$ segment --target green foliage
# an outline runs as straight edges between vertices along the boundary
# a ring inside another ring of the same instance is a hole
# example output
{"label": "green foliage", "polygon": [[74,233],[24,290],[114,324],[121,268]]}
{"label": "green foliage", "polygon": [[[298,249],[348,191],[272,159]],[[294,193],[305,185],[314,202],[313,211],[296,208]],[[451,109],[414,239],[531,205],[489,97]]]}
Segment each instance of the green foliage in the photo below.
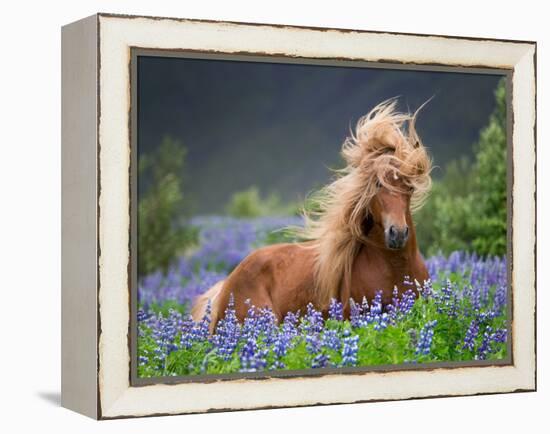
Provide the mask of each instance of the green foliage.
{"label": "green foliage", "polygon": [[506,176],[507,172],[506,145],[506,91],[504,78],[495,91],[496,107],[489,120],[488,125],[481,130],[478,142],[475,147],[475,160],[471,163],[464,159],[451,162],[445,169],[445,173],[442,179],[434,181],[432,193],[425,206],[417,214],[416,218],[419,243],[424,252],[429,255],[440,251],[447,254],[455,250],[474,251],[481,255],[504,255],[506,250],[507,210],[506,205],[507,189]]}
{"label": "green foliage", "polygon": [[250,187],[249,189],[234,193],[226,207],[226,210],[229,215],[240,218],[248,218],[259,217],[262,213],[263,204],[257,187]]}
{"label": "green foliage", "polygon": [[263,199],[257,186],[251,186],[248,189],[234,193],[226,206],[226,211],[228,215],[238,218],[253,218],[265,216],[274,216],[297,215],[299,205],[294,203],[283,204],[278,194],[272,193]]}
{"label": "green foliage", "polygon": [[475,207],[474,217],[478,217],[473,244],[474,249],[481,254],[502,255],[506,250],[507,210],[506,206],[507,196],[507,185],[506,181],[507,169],[506,124],[506,91],[503,80],[496,92],[496,109],[492,115],[488,126],[481,131],[479,141],[477,145],[476,161],[473,170],[473,177],[474,191],[472,195],[474,199]]}
{"label": "green foliage", "polygon": [[142,185],[145,191],[140,195],[138,207],[138,270],[140,275],[146,275],[159,269],[166,270],[173,260],[187,247],[195,243],[197,236],[197,230],[183,223],[182,218],[187,214],[189,207],[189,199],[184,197],[182,175],[185,162],[186,150],[177,142],[166,136],[157,151],[151,155],[141,155],[138,169],[140,178],[149,180],[148,185]]}

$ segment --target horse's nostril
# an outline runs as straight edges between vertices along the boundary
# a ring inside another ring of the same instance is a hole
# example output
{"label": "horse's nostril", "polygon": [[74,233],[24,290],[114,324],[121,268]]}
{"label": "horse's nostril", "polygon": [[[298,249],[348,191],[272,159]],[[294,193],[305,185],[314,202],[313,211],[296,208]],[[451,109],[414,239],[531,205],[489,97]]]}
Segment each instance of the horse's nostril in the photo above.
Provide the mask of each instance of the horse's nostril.
{"label": "horse's nostril", "polygon": [[389,230],[389,234],[391,237],[395,237],[397,235],[397,231],[395,227],[395,226],[391,225],[393,226],[390,226]]}
{"label": "horse's nostril", "polygon": [[404,233],[404,236],[405,238],[408,237],[409,230],[408,226],[406,226],[403,233]]}

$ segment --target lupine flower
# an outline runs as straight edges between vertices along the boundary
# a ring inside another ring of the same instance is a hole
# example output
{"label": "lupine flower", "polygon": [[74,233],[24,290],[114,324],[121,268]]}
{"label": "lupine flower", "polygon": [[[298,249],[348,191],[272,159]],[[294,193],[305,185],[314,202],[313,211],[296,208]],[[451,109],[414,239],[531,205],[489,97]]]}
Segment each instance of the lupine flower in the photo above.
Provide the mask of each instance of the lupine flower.
{"label": "lupine flower", "polygon": [[312,303],[308,303],[306,310],[306,315],[300,319],[300,327],[303,333],[307,334],[312,333],[318,333],[322,330],[324,321],[321,312],[315,309]]}
{"label": "lupine flower", "polygon": [[195,324],[191,316],[192,315],[188,315],[182,322],[180,329],[180,347],[185,349],[189,349],[193,344],[193,340],[192,331],[195,325]]}
{"label": "lupine flower", "polygon": [[342,321],[343,319],[343,307],[342,303],[333,298],[332,298],[330,303],[328,312],[329,316],[329,318],[338,321]]}
{"label": "lupine flower", "polygon": [[362,326],[364,322],[363,316],[363,312],[362,308],[360,304],[354,302],[353,299],[350,299],[350,321],[353,327],[357,328]]}
{"label": "lupine flower", "polygon": [[499,313],[502,311],[506,304],[507,298],[507,285],[502,285],[502,284],[497,286],[495,293],[494,299],[493,308],[495,312]]}
{"label": "lupine flower", "polygon": [[195,324],[190,333],[192,341],[203,341],[208,339],[209,335],[209,329],[211,321],[211,302],[212,301],[208,300],[204,316],[199,322]]}
{"label": "lupine flower", "polygon": [[432,281],[433,280],[429,279],[424,282],[424,284],[416,288],[421,296],[425,298],[429,298],[433,297],[434,293]]}
{"label": "lupine flower", "polygon": [[255,306],[252,305],[250,299],[246,299],[244,304],[248,306],[246,318],[244,319],[244,323],[242,327],[241,334],[241,338],[245,340],[251,338],[256,339],[260,331],[256,327],[257,314]]}
{"label": "lupine flower", "polygon": [[504,329],[497,329],[491,336],[491,341],[497,343],[505,343],[507,340],[507,329],[502,328]]}
{"label": "lupine flower", "polygon": [[283,362],[279,360],[275,360],[271,366],[270,365],[269,370],[274,370],[285,369],[286,367],[286,366]]}
{"label": "lupine flower", "polygon": [[471,322],[464,339],[463,349],[473,350],[475,346],[475,340],[478,335],[479,331],[479,325],[476,319],[475,319],[471,321]]}
{"label": "lupine flower", "polygon": [[284,332],[279,333],[272,346],[274,354],[279,358],[281,358],[286,355],[287,351],[290,347],[292,339],[292,337],[288,334]]}
{"label": "lupine flower", "polygon": [[343,342],[342,351],[342,366],[356,366],[357,362],[358,344],[359,338],[358,334],[353,336],[345,337],[342,342]]}
{"label": "lupine flower", "polygon": [[138,323],[140,323],[144,321],[148,318],[148,314],[142,309],[138,309],[137,314],[137,319]]}
{"label": "lupine flower", "polygon": [[324,368],[328,366],[329,362],[329,358],[327,355],[323,353],[318,353],[312,361],[311,367],[314,368]]}
{"label": "lupine flower", "polygon": [[241,350],[240,356],[241,368],[241,372],[254,372],[264,370],[267,364],[266,358],[268,351],[264,349],[259,349],[255,339],[249,338]]}
{"label": "lupine flower", "polygon": [[259,334],[263,336],[263,340],[265,344],[269,345],[275,340],[276,336],[277,329],[276,324],[276,318],[273,312],[268,308],[264,307],[259,310],[259,313],[256,318],[255,326]]}
{"label": "lupine flower", "polygon": [[432,342],[434,334],[434,329],[437,324],[437,320],[432,320],[434,321],[427,322],[424,326],[420,331],[419,338],[416,348],[416,355],[426,355],[430,354]]}
{"label": "lupine flower", "polygon": [[305,335],[306,347],[307,351],[312,354],[316,354],[321,350],[322,344],[319,333],[314,333],[312,334],[307,334]]}
{"label": "lupine flower", "polygon": [[411,310],[413,307],[416,300],[415,294],[413,290],[409,289],[402,294],[401,299],[399,303],[399,313],[403,316],[407,315]]}
{"label": "lupine flower", "polygon": [[321,341],[323,347],[337,351],[340,350],[341,344],[340,339],[336,330],[325,330],[322,336]]}
{"label": "lupine flower", "polygon": [[481,343],[477,351],[477,353],[475,357],[477,360],[485,360],[490,351],[490,344],[491,340],[492,328],[488,325],[483,333],[483,334]]}
{"label": "lupine flower", "polygon": [[214,336],[212,338],[212,343],[216,348],[219,355],[225,360],[230,360],[238,343],[240,335],[240,325],[237,319],[235,310],[233,294],[230,294],[228,305],[225,311],[224,318],[218,322]]}

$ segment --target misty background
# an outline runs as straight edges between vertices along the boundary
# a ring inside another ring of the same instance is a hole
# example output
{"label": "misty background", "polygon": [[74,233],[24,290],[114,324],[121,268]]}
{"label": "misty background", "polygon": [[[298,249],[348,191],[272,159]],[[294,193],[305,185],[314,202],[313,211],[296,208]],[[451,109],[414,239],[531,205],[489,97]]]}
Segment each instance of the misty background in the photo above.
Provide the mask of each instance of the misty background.
{"label": "misty background", "polygon": [[[501,75],[417,71],[216,60],[138,56],[138,156],[153,155],[166,137],[170,137],[186,149],[184,173],[180,174],[185,181],[184,195],[192,202],[191,214],[222,214],[232,196],[255,185],[263,197],[274,193],[284,201],[301,201],[311,191],[327,183],[332,175],[328,168],[342,167],[339,151],[343,141],[359,117],[387,98],[400,96],[400,109],[413,111],[430,97],[434,97],[419,115],[417,128],[434,161],[433,178],[441,178],[447,164],[465,157],[472,160],[475,152],[474,146],[495,107],[494,93]],[[147,173],[139,177],[140,195],[151,181]]]}

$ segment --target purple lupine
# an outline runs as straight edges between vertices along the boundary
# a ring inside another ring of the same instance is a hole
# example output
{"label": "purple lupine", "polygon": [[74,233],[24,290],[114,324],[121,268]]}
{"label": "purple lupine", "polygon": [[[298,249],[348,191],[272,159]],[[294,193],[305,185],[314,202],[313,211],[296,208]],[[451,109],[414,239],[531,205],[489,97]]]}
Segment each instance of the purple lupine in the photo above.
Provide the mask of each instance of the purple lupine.
{"label": "purple lupine", "polygon": [[178,346],[175,341],[176,336],[181,325],[181,313],[170,309],[169,314],[166,318],[160,313],[158,316],[152,315],[148,318],[148,322],[152,331],[151,335],[155,344],[153,359],[159,368],[164,369],[167,357],[172,352],[178,349]]}
{"label": "purple lupine", "polygon": [[298,312],[288,312],[283,319],[282,330],[285,334],[287,334],[292,338],[298,335],[298,327],[299,322],[300,318],[299,310]]}
{"label": "purple lupine", "polygon": [[385,329],[389,325],[390,319],[387,313],[383,312],[382,297],[382,291],[376,291],[375,296],[371,304],[369,312],[366,317],[367,319],[367,323],[374,323],[374,329],[378,331]]}
{"label": "purple lupine", "polygon": [[329,329],[324,331],[321,338],[321,342],[322,346],[328,349],[339,351],[341,347],[341,342],[337,331]]}
{"label": "purple lupine", "polygon": [[464,288],[464,293],[467,298],[469,302],[470,308],[467,313],[469,316],[473,315],[473,316],[477,315],[480,311],[481,307],[481,295],[478,287],[470,285]]}
{"label": "purple lupine", "polygon": [[388,313],[384,312],[379,315],[375,316],[372,317],[372,321],[374,324],[374,328],[377,332],[378,331],[385,329],[389,324],[389,318]]}
{"label": "purple lupine", "polygon": [[381,316],[383,307],[382,302],[382,298],[383,294],[381,290],[379,290],[375,292],[375,296],[371,303],[370,310],[369,312],[371,317]]}
{"label": "purple lupine", "polygon": [[285,317],[279,331],[275,336],[272,346],[273,352],[277,359],[269,369],[284,369],[285,365],[280,359],[286,355],[288,351],[293,345],[293,340],[298,334],[297,328],[296,326],[298,322],[298,314],[289,312]]}
{"label": "purple lupine", "polygon": [[342,321],[343,319],[343,307],[342,303],[333,298],[332,298],[329,305],[328,314],[330,319],[338,321]]}
{"label": "purple lupine", "polygon": [[241,338],[245,340],[251,338],[255,339],[259,336],[259,331],[256,325],[257,315],[257,311],[254,305],[252,305],[250,299],[246,299],[244,303],[247,307],[247,313],[245,318],[243,324],[241,331]]}
{"label": "purple lupine", "polygon": [[312,368],[324,368],[328,366],[329,364],[329,356],[323,353],[318,353],[313,359],[311,365]]}
{"label": "purple lupine", "polygon": [[[405,275],[403,281],[404,285],[407,286],[413,287],[415,284],[416,283],[412,281],[410,276],[409,275]],[[395,290],[395,287],[394,288]]]}
{"label": "purple lupine", "polygon": [[356,366],[357,362],[357,358],[359,337],[357,334],[352,336],[344,337],[342,341],[343,345],[342,346],[342,366]]}
{"label": "purple lupine", "polygon": [[417,288],[419,293],[422,297],[427,299],[433,297],[434,295],[433,284],[431,279],[427,279],[419,288]]}
{"label": "purple lupine", "polygon": [[363,310],[361,304],[357,303],[352,299],[350,299],[350,320],[351,324],[355,329],[364,325]]}
{"label": "purple lupine", "polygon": [[487,326],[482,336],[482,340],[480,345],[475,356],[476,361],[477,360],[485,360],[490,352],[490,348],[492,329],[490,326]]}
{"label": "purple lupine", "polygon": [[137,314],[137,319],[138,323],[144,322],[148,317],[150,315],[147,313],[142,309],[138,309]]}
{"label": "purple lupine", "polygon": [[190,333],[190,339],[195,342],[208,340],[209,336],[209,329],[211,321],[211,302],[209,298],[206,308],[205,313],[200,321],[194,325]]}
{"label": "purple lupine", "polygon": [[507,333],[508,335],[507,329],[503,328],[499,329],[497,329],[491,336],[491,341],[497,343],[505,343],[507,340]]}
{"label": "purple lupine", "polygon": [[388,319],[391,324],[395,324],[397,321],[410,312],[416,300],[415,294],[413,289],[407,289],[400,297],[396,286],[394,288],[392,295],[392,303],[387,306]]}
{"label": "purple lupine", "polygon": [[312,303],[308,303],[306,307],[306,315],[301,318],[300,323],[300,328],[302,333],[306,334],[315,333],[319,333],[323,328],[324,321],[321,312],[315,309]]}
{"label": "purple lupine", "polygon": [[392,293],[392,302],[386,307],[389,318],[391,323],[394,324],[397,318],[399,311],[400,298],[397,286],[394,286]]}
{"label": "purple lupine", "polygon": [[292,341],[293,337],[288,333],[287,334],[283,329],[278,335],[272,345],[273,351],[277,358],[281,358],[285,356],[288,350],[291,346]]}
{"label": "purple lupine", "polygon": [[279,360],[275,360],[269,368],[269,370],[274,370],[285,369],[286,367],[285,363],[283,361]]}
{"label": "purple lupine", "polygon": [[498,313],[501,313],[506,305],[507,299],[507,285],[502,285],[502,284],[497,286],[494,297],[493,306],[493,310]]}
{"label": "purple lupine", "polygon": [[319,333],[313,333],[305,335],[306,349],[309,353],[314,354],[315,354],[319,353],[322,347],[322,344],[321,339]]}
{"label": "purple lupine", "polygon": [[426,323],[420,331],[419,337],[415,352],[416,356],[423,355],[429,355],[431,351],[431,347],[434,334],[434,329],[437,324],[437,320],[433,320]]}
{"label": "purple lupine", "polygon": [[215,333],[212,338],[212,342],[218,353],[222,358],[222,359],[227,361],[231,359],[234,351],[238,345],[240,334],[240,325],[236,316],[233,294],[231,292],[228,304],[223,318],[217,323]]}
{"label": "purple lupine", "polygon": [[414,292],[411,288],[402,294],[401,299],[399,303],[399,313],[402,315],[407,315],[412,309],[416,301],[416,297]]}
{"label": "purple lupine", "polygon": [[478,322],[475,318],[474,320],[472,320],[464,338],[463,349],[467,349],[471,351],[474,349],[475,345],[475,339],[477,338],[479,331],[479,326]]}
{"label": "purple lupine", "polygon": [[193,343],[192,331],[195,324],[191,315],[187,315],[187,317],[183,319],[182,323],[180,327],[180,347],[185,349],[189,349]]}
{"label": "purple lupine", "polygon": [[262,307],[264,308],[259,309],[259,313],[256,317],[256,321],[255,326],[257,329],[258,334],[263,335],[263,341],[266,345],[270,345],[274,341],[276,337],[277,331],[276,317],[272,310],[266,307]]}
{"label": "purple lupine", "polygon": [[500,329],[496,329],[493,333],[493,327],[487,326],[483,334],[482,340],[475,357],[478,360],[486,360],[489,354],[495,351],[491,344],[494,343],[505,343],[507,339],[507,329],[502,328]]}
{"label": "purple lupine", "polygon": [[454,316],[455,312],[456,297],[453,285],[449,279],[447,278],[439,293],[437,293],[435,298],[436,302],[436,308],[438,313],[442,313],[450,316]]}
{"label": "purple lupine", "polygon": [[240,352],[241,372],[254,372],[264,370],[267,364],[266,358],[268,351],[265,349],[259,349],[256,340],[249,338],[245,343]]}

